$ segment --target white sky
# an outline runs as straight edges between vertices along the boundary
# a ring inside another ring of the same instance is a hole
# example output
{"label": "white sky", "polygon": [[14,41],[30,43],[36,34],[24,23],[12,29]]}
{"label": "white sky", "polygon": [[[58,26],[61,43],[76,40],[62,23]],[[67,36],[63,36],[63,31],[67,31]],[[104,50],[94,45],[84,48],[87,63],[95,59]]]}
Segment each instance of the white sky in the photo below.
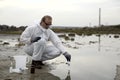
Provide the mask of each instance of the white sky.
{"label": "white sky", "polygon": [[92,26],[97,25],[98,25],[98,16],[99,10],[97,9],[101,8],[102,10],[102,21],[101,23],[105,25],[107,24],[109,25],[120,24],[120,0],[0,0],[0,24],[15,25],[15,26],[28,25],[32,24],[35,20],[39,20],[45,15],[51,15],[53,18],[53,25],[58,26],[88,26],[90,22]]}

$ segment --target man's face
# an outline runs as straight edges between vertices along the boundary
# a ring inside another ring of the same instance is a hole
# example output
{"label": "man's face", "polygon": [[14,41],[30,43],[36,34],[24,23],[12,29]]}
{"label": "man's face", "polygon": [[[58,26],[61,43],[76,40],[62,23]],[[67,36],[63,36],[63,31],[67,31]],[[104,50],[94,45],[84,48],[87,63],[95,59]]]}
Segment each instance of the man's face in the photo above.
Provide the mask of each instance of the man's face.
{"label": "man's face", "polygon": [[53,19],[49,18],[46,17],[44,22],[46,25],[46,27],[44,28],[48,29],[51,24],[52,26],[52,20]]}

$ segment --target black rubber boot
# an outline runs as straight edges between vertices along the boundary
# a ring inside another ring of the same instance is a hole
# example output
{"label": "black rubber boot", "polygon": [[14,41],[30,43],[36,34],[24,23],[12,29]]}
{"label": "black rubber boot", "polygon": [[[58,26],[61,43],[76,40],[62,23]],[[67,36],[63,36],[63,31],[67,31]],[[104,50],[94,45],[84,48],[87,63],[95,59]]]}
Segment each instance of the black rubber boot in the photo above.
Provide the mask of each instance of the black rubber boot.
{"label": "black rubber boot", "polygon": [[34,74],[35,72],[35,61],[32,60],[31,69],[31,73]]}
{"label": "black rubber boot", "polygon": [[42,61],[39,61],[39,64],[42,66],[46,65],[45,64],[44,65]]}
{"label": "black rubber boot", "polygon": [[40,61],[36,61],[32,60],[31,69],[31,73],[34,74],[35,72],[35,68],[39,69],[43,68],[41,66]]}

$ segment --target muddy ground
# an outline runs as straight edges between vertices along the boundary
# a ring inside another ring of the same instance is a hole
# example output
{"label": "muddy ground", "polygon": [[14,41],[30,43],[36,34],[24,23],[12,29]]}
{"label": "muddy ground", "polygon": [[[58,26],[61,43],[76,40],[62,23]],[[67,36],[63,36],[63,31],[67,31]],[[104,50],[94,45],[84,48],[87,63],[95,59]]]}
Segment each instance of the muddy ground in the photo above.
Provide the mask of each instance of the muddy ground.
{"label": "muddy ground", "polygon": [[[18,55],[26,55],[23,51],[22,49],[24,48],[13,47],[3,46],[1,46],[0,53],[0,80],[61,80],[60,78],[56,76],[51,73],[50,72],[50,71],[55,69],[56,68],[54,67],[60,63],[56,64],[54,62],[52,63],[47,63],[47,61],[43,67],[42,65],[42,69],[37,69],[35,70],[35,74],[31,74],[30,71],[30,66],[31,62],[30,60],[28,64],[27,65],[27,67],[29,68],[21,73],[11,73],[10,74],[9,69],[11,65],[10,55],[11,56],[13,56],[17,54]],[[61,64],[65,64],[63,61]],[[67,78],[69,78],[68,76]]]}

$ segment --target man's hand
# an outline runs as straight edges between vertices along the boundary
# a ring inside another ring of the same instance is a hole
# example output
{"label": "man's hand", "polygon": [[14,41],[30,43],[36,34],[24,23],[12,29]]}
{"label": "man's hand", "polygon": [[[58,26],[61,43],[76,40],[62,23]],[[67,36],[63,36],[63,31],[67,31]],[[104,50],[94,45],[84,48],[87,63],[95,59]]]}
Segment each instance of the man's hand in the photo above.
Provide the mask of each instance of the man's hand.
{"label": "man's hand", "polygon": [[38,37],[34,38],[32,41],[31,39],[31,43],[37,42],[37,41],[41,39],[41,37]]}
{"label": "man's hand", "polygon": [[67,52],[63,53],[63,54],[67,60],[68,61],[70,62],[71,60],[71,55]]}

